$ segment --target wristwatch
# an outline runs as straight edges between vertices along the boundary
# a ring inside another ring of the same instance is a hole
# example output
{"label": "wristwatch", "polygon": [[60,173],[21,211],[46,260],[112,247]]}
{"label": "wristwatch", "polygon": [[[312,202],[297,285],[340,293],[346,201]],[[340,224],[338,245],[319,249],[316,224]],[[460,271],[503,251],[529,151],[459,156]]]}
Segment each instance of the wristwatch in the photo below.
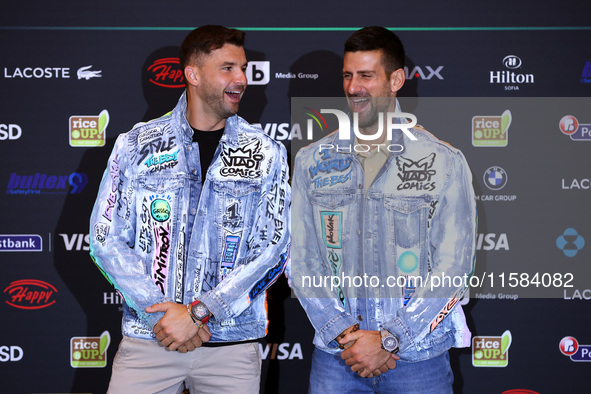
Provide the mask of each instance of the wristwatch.
{"label": "wristwatch", "polygon": [[205,324],[207,323],[210,317],[210,312],[209,310],[203,302],[202,304],[199,300],[195,300],[190,304],[192,313],[195,318]]}
{"label": "wristwatch", "polygon": [[381,341],[382,349],[383,349],[391,353],[396,354],[399,350],[399,341],[397,337],[395,335],[384,329],[383,329],[379,332],[381,332]]}

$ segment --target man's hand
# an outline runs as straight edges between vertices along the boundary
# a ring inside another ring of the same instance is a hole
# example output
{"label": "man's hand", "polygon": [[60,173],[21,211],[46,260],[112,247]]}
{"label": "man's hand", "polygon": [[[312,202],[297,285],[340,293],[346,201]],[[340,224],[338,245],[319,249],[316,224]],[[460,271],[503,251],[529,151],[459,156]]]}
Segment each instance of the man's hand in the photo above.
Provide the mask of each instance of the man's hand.
{"label": "man's hand", "polygon": [[[362,377],[373,377],[396,367],[396,362],[400,357],[381,348],[381,336],[379,331],[374,331],[360,330],[346,335],[338,342],[346,348],[341,354],[341,358],[344,359],[346,364],[350,366],[353,372],[357,372]],[[348,342],[354,342],[353,346],[347,347]]]}
{"label": "man's hand", "polygon": [[178,349],[181,345],[185,345],[184,350],[188,350],[185,344],[189,341],[196,347],[201,346],[201,343],[209,341],[211,335],[206,325],[200,326],[194,323],[189,314],[185,305],[168,302],[160,304],[155,304],[145,309],[147,313],[161,312],[165,312],[165,314],[158,322],[153,329],[157,339],[165,346],[174,351]]}
{"label": "man's hand", "polygon": [[[183,353],[189,352],[195,350],[196,348],[201,347],[203,341],[201,339],[198,331],[198,333],[185,343],[179,346],[177,349],[178,352]],[[205,324],[202,329],[204,330],[208,330],[207,326]]]}

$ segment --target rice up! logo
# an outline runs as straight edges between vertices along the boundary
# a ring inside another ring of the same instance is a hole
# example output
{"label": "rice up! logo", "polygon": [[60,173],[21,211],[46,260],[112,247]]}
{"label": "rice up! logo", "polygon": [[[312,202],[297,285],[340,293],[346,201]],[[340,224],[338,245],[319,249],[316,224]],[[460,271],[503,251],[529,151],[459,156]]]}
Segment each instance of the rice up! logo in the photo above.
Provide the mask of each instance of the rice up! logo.
{"label": "rice up! logo", "polygon": [[69,120],[70,146],[75,147],[104,146],[106,139],[106,128],[110,120],[108,111],[103,109],[98,116],[78,116],[80,115],[71,116]]}
{"label": "rice up! logo", "polygon": [[474,116],[472,119],[472,144],[476,147],[506,147],[508,144],[508,130],[512,120],[511,112],[509,110],[505,110],[501,116]]}
{"label": "rice up! logo", "polygon": [[508,364],[508,350],[512,341],[511,331],[507,330],[500,336],[485,337],[483,336],[475,336],[472,341],[472,364],[476,367],[506,367]]}
{"label": "rice up! logo", "polygon": [[104,331],[100,337],[75,337],[71,338],[70,347],[70,355],[71,366],[74,368],[104,368],[107,364],[106,352],[111,340],[110,335],[108,331]]}

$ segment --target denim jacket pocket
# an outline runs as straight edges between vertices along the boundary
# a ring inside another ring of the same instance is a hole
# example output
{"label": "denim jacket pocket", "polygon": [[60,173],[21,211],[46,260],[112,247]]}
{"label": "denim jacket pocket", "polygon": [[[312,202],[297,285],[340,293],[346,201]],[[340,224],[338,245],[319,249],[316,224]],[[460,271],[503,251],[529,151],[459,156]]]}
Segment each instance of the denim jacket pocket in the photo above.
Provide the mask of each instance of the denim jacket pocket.
{"label": "denim jacket pocket", "polygon": [[393,234],[397,245],[404,248],[411,248],[425,240],[426,236],[427,212],[430,202],[430,198],[426,197],[394,197],[384,196],[384,203],[388,225],[388,232]]}
{"label": "denim jacket pocket", "polygon": [[185,186],[185,179],[177,177],[157,177],[147,176],[145,177],[141,176],[137,178],[140,189],[146,190],[151,192],[160,193],[164,193],[180,189]]}
{"label": "denim jacket pocket", "polygon": [[245,181],[214,181],[212,184],[213,194],[206,203],[210,208],[215,210],[216,214],[212,216],[218,232],[218,238],[227,245],[232,244],[237,251],[234,257],[231,261],[222,263],[234,267],[235,263],[239,264],[243,257],[245,242],[249,235],[247,232],[253,227],[253,223],[257,220],[257,208],[262,190],[260,183]]}
{"label": "denim jacket pocket", "polygon": [[243,197],[251,193],[260,192],[261,188],[261,184],[259,183],[244,181],[225,181],[219,182],[216,181],[212,182],[214,191],[218,193],[224,193],[236,198]]}
{"label": "denim jacket pocket", "polygon": [[313,205],[321,207],[330,209],[334,209],[348,205],[354,203],[356,190],[354,188],[349,190],[342,190],[327,192],[320,192],[314,191],[310,193],[310,201]]}

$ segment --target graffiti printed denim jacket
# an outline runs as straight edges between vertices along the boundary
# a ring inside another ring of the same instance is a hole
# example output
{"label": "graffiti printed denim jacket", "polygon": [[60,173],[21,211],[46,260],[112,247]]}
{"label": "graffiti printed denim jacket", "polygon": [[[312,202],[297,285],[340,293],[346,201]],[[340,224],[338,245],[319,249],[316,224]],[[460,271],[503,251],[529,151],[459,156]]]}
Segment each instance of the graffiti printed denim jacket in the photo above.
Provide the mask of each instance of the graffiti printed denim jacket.
{"label": "graffiti printed denim jacket", "polygon": [[456,280],[451,286],[430,286],[429,278],[469,278],[474,269],[476,218],[475,200],[469,167],[460,151],[440,141],[421,127],[410,128],[417,141],[411,140],[400,131],[392,137],[388,159],[365,193],[363,169],[350,140],[340,140],[337,131],[299,151],[294,164],[292,212],[292,244],[290,274],[291,283],[315,330],[314,346],[331,353],[339,353],[338,344],[334,339],[345,329],[357,323],[365,330],[386,329],[399,337],[402,360],[417,361],[435,357],[451,347],[469,347],[470,335],[459,301],[467,281]]}
{"label": "graffiti printed denim jacket", "polygon": [[289,238],[289,211],[290,193],[286,149],[236,115],[229,118],[203,186],[197,142],[192,142],[193,131],[186,119],[186,97],[184,93],[174,110],[161,118],[136,126],[130,131],[119,136],[110,157],[99,190],[90,221],[90,245],[91,255],[96,264],[124,298],[123,334],[137,338],[154,339],[152,329],[163,313],[147,314],[144,309],[152,304],[169,301],[185,304],[197,299],[205,303],[214,316],[208,325],[212,333],[212,341],[238,341],[263,337],[266,333],[267,321],[265,291],[282,272],[286,264]]}

